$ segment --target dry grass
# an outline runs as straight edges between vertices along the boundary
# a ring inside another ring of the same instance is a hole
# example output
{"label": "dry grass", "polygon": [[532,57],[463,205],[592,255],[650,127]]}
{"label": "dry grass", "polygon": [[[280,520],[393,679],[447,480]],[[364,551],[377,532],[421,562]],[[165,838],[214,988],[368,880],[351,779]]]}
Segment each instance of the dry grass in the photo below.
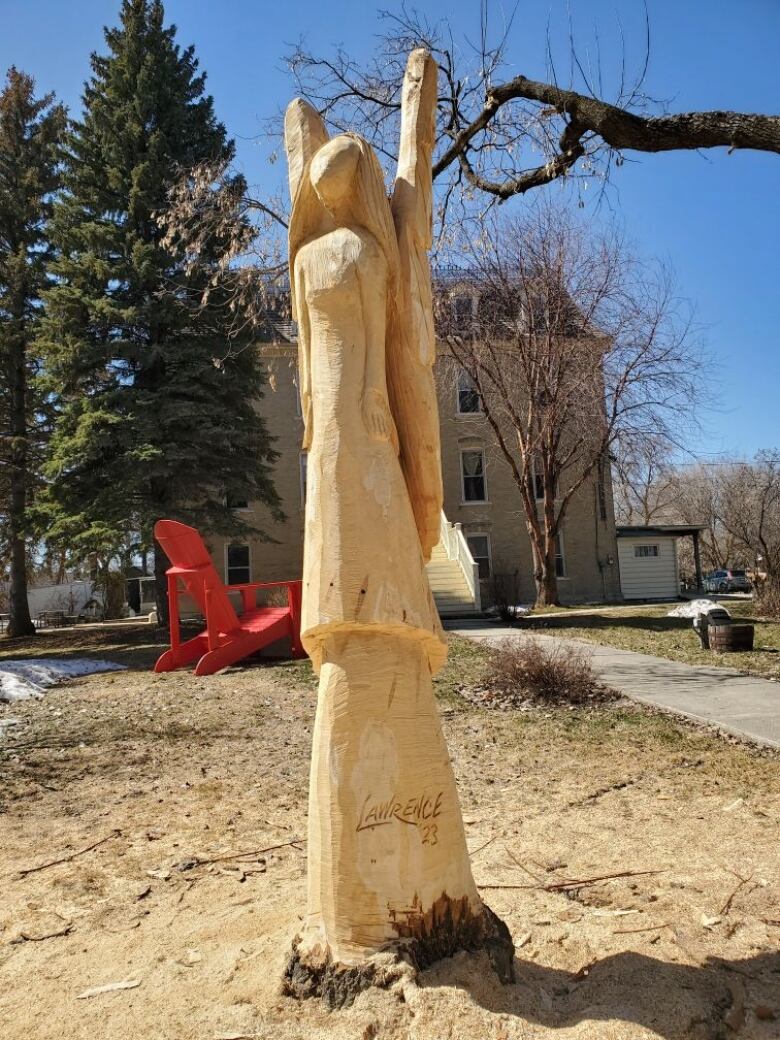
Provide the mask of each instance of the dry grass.
{"label": "dry grass", "polygon": [[[131,627],[46,635],[13,647],[13,655],[87,654],[130,664],[129,672],[86,677],[51,690],[43,700],[0,707],[0,715],[20,719],[0,745],[0,1035],[28,1040],[211,1040],[228,1036],[266,1040],[573,1040],[714,1040],[736,1035],[725,1022],[745,1019],[739,1036],[765,1040],[777,1035],[777,1022],[757,1018],[759,1008],[780,1016],[780,861],[780,762],[635,706],[547,707],[522,713],[486,711],[462,700],[458,685],[482,674],[486,650],[457,641],[449,668],[438,681],[477,882],[487,900],[508,924],[517,944],[517,985],[505,988],[496,983],[483,960],[463,955],[441,963],[401,992],[367,992],[349,1011],[327,1014],[317,1003],[298,1004],[279,995],[278,979],[305,900],[305,845],[305,818],[315,687],[308,663],[258,663],[200,680],[185,672],[156,676],[147,670],[160,648],[153,628]],[[80,1001],[75,997],[90,987],[129,978],[139,987]],[[109,840],[70,861],[21,877],[20,870],[78,851],[109,835]]]}
{"label": "dry grass", "polygon": [[614,608],[591,608],[592,613],[579,612],[573,609],[559,616],[530,616],[521,624],[524,629],[586,640],[623,649],[664,657],[684,663],[736,668],[749,674],[780,679],[780,621],[755,617],[751,600],[734,600],[723,603],[736,619],[755,622],[755,649],[751,652],[720,654],[703,649],[689,619],[667,617],[668,611],[678,604],[645,605]]}

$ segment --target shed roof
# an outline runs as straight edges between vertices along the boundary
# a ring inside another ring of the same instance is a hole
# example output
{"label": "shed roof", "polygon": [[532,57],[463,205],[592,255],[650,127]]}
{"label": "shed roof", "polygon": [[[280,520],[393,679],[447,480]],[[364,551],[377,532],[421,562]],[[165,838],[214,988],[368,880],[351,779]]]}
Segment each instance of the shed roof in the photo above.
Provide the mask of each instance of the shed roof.
{"label": "shed roof", "polygon": [[650,535],[665,535],[675,537],[682,537],[696,534],[706,529],[706,525],[702,524],[685,525],[681,524],[655,524],[653,525],[626,525],[616,526],[617,537],[626,537]]}

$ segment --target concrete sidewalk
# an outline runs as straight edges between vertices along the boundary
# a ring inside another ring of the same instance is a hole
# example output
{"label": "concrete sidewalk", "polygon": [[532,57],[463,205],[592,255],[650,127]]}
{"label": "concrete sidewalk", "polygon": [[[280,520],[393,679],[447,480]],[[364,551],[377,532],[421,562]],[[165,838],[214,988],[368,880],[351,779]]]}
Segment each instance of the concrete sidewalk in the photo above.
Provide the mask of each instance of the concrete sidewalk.
{"label": "concrete sidewalk", "polygon": [[533,638],[543,643],[552,642],[590,651],[594,670],[602,681],[631,698],[720,728],[729,732],[769,746],[780,748],[780,683],[745,675],[732,668],[692,666],[658,657],[614,648],[585,641],[538,634],[477,620],[460,620],[447,625],[449,631],[484,642],[495,643],[507,638],[520,639]]}

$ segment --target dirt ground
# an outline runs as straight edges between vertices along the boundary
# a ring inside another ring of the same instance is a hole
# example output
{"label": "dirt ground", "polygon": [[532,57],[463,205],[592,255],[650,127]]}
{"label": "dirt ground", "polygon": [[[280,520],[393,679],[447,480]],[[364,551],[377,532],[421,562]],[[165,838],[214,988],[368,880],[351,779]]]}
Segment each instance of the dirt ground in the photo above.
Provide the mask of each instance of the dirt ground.
{"label": "dirt ground", "polygon": [[[14,718],[0,745],[0,1036],[22,1040],[260,1040],[513,1040],[521,1038],[778,1038],[780,1028],[780,760],[620,702],[597,709],[503,712],[468,704],[457,692],[482,667],[481,650],[458,642],[439,688],[477,879],[484,897],[508,925],[515,940],[517,983],[502,988],[482,955],[460,955],[393,989],[366,993],[350,1009],[335,1012],[280,996],[279,977],[304,904],[307,769],[316,691],[307,663],[257,664],[200,680],[185,672],[156,676],[148,668],[160,650],[153,628],[134,627],[45,636],[0,649],[2,656],[88,654],[130,664],[129,672],[90,676],[52,689],[43,700],[0,706],[0,719]],[[122,981],[129,987],[83,997],[86,990]],[[70,855],[69,861],[29,871]]]}

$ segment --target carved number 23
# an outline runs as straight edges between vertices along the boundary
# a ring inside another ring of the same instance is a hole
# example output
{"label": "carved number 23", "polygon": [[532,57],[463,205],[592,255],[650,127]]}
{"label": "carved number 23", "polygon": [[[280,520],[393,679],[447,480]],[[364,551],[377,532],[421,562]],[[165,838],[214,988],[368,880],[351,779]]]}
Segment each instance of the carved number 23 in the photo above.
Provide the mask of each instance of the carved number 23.
{"label": "carved number 23", "polygon": [[432,824],[423,826],[423,831],[422,844],[433,845],[438,845],[437,830],[437,824]]}

